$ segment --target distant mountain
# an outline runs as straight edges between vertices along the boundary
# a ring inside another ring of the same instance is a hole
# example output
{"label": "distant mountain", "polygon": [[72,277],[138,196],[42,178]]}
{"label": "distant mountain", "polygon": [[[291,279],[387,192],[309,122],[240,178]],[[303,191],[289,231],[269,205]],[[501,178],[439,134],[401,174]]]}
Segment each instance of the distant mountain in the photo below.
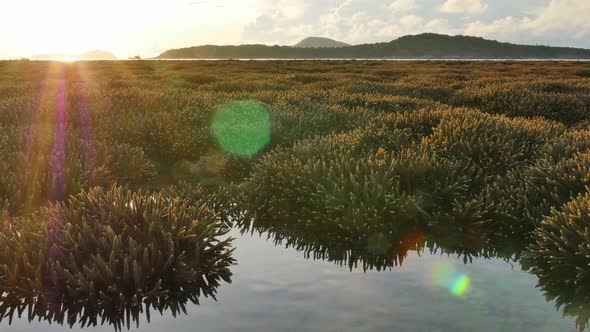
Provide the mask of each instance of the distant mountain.
{"label": "distant mountain", "polygon": [[285,59],[344,58],[427,59],[439,58],[446,59],[538,59],[590,59],[590,50],[577,48],[521,45],[488,40],[479,37],[463,36],[452,36],[429,33],[424,34],[404,36],[390,42],[358,45],[334,48],[324,48],[254,45],[224,46],[208,45],[169,50],[161,54],[158,58],[163,59],[233,59],[257,59],[272,58]]}
{"label": "distant mountain", "polygon": [[302,48],[337,48],[351,46],[351,45],[341,42],[329,38],[317,37],[308,37],[297,44],[293,47]]}
{"label": "distant mountain", "polygon": [[56,53],[54,54],[43,54],[32,56],[31,59],[36,60],[51,60],[62,59],[85,60],[117,60],[117,57],[113,54],[109,52],[98,50],[94,50],[79,54]]}
{"label": "distant mountain", "polygon": [[112,53],[105,51],[98,50],[94,50],[92,51],[86,52],[81,54],[77,56],[78,59],[83,60],[117,60],[117,57]]}

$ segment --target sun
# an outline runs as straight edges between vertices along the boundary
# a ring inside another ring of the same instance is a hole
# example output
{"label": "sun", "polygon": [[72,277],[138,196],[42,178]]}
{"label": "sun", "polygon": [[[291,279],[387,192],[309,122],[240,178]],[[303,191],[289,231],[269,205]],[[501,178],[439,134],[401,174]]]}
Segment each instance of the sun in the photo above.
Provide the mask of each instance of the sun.
{"label": "sun", "polygon": [[[27,15],[27,21],[32,23],[24,25],[14,21],[13,25],[19,27],[18,34],[18,39],[15,43],[15,47],[22,49],[23,56],[30,56],[40,54],[64,54],[63,58],[57,60],[69,63],[75,59],[69,59],[69,55],[74,55],[97,49],[109,51],[115,51],[120,41],[119,35],[128,29],[129,25],[134,22],[132,9],[125,0],[121,6],[113,0],[106,0],[106,4],[71,0],[58,0],[43,2],[34,1],[35,10],[31,11],[25,3],[31,1],[23,0],[24,3],[16,2],[11,5],[11,10],[21,15]],[[133,0],[133,4],[138,4],[138,1]],[[137,10],[137,5],[133,8]],[[113,11],[114,6],[117,10]]]}

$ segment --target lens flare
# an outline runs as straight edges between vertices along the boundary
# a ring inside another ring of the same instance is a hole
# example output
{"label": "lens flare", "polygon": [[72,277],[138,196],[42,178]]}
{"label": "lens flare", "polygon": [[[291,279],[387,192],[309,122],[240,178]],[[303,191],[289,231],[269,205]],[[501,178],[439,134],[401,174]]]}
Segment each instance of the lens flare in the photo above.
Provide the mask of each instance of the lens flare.
{"label": "lens flare", "polygon": [[449,284],[450,280],[452,280],[454,272],[454,267],[450,262],[446,261],[442,261],[436,263],[433,268],[432,273],[432,282],[437,286],[441,287],[445,287]]}
{"label": "lens flare", "polygon": [[459,273],[451,261],[438,261],[433,267],[431,273],[431,281],[436,287],[447,289],[452,296],[460,297],[468,293],[471,285],[471,280],[469,276],[463,273]]}
{"label": "lens flare", "polygon": [[470,279],[467,275],[463,274],[464,275],[459,276],[453,283],[451,287],[451,293],[456,296],[460,296],[464,295],[468,291],[470,284]]}
{"label": "lens flare", "polygon": [[50,166],[53,180],[53,200],[62,201],[65,197],[65,183],[66,171],[65,167],[66,159],[66,135],[67,125],[66,121],[67,103],[67,79],[63,68],[61,66],[59,80],[57,84],[57,89],[55,105],[55,110],[54,141],[52,154],[50,162]]}
{"label": "lens flare", "polygon": [[212,130],[221,148],[226,152],[241,156],[249,157],[254,155],[269,144],[271,135],[271,126],[269,114],[266,109],[254,100],[244,100],[226,104],[219,110],[215,113],[212,124]]}

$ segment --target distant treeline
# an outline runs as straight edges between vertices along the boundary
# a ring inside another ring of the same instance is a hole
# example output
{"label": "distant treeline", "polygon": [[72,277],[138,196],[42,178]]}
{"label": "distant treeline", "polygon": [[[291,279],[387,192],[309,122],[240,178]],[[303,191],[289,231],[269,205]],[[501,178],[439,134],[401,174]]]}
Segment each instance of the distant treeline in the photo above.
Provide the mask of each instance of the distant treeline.
{"label": "distant treeline", "polygon": [[161,54],[158,58],[165,59],[199,58],[218,59],[245,59],[284,58],[288,59],[309,58],[469,58],[473,59],[482,58],[486,59],[503,58],[576,59],[590,58],[590,50],[586,49],[559,47],[520,45],[489,40],[477,37],[463,36],[452,36],[427,33],[413,36],[405,36],[393,41],[386,43],[367,44],[336,48],[301,48],[286,46],[249,45],[231,46],[224,46],[208,45],[169,50]]}

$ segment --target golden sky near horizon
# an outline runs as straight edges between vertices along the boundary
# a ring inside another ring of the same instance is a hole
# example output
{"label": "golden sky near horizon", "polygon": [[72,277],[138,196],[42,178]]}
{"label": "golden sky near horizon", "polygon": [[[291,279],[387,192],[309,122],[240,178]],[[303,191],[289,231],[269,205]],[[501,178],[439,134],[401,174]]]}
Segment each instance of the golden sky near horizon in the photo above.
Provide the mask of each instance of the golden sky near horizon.
{"label": "golden sky near horizon", "polygon": [[0,0],[0,59],[26,57],[38,54],[57,53],[77,53],[98,49],[115,53],[120,58],[138,55],[145,57],[155,56],[168,49],[207,44],[232,44],[255,43],[291,45],[308,36],[322,36],[353,44],[390,41],[404,35],[427,32],[470,35],[517,43],[590,48],[590,0],[320,0]]}
{"label": "golden sky near horizon", "polygon": [[241,33],[241,27],[230,23],[254,19],[256,11],[256,0],[190,1],[166,0],[52,0],[48,1],[16,0],[3,5],[3,10],[0,14],[0,39],[3,45],[0,51],[0,57],[24,57],[37,54],[54,53],[79,53],[96,49],[111,51],[121,58],[138,54],[149,56],[155,55],[175,45],[192,45],[191,40],[195,43],[213,43],[222,40],[229,43],[238,41]]}

